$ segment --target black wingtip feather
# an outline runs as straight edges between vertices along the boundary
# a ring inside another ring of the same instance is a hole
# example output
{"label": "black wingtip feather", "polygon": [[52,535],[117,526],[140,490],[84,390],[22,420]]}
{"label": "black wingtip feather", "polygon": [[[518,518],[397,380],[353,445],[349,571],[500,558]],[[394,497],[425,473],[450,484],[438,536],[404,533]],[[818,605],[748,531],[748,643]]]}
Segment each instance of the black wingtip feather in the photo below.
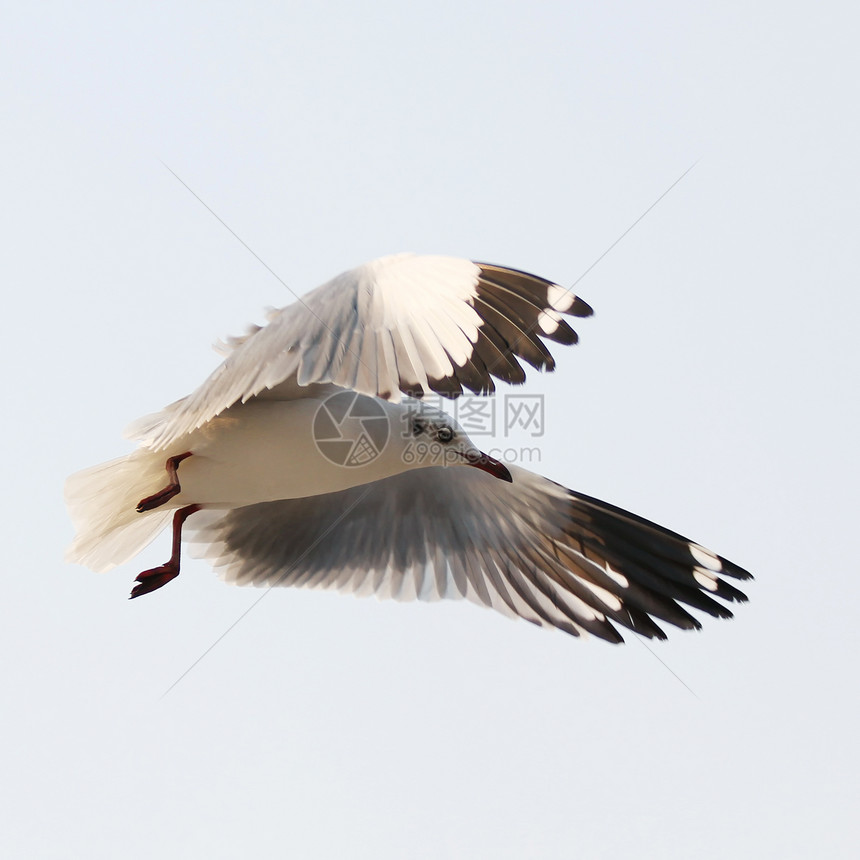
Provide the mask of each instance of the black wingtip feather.
{"label": "black wingtip feather", "polygon": [[574,317],[585,318],[592,316],[594,312],[593,308],[586,302],[578,296],[576,296],[573,304],[565,313]]}

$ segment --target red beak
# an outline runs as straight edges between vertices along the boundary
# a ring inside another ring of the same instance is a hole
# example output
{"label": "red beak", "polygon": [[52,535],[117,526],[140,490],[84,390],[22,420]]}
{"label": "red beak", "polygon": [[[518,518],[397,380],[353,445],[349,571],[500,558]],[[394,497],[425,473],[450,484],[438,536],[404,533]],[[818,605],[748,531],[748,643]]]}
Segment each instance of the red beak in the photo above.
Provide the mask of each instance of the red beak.
{"label": "red beak", "polygon": [[507,482],[514,483],[512,477],[507,467],[499,461],[479,451],[476,455],[466,456],[467,463],[490,474],[494,477]]}

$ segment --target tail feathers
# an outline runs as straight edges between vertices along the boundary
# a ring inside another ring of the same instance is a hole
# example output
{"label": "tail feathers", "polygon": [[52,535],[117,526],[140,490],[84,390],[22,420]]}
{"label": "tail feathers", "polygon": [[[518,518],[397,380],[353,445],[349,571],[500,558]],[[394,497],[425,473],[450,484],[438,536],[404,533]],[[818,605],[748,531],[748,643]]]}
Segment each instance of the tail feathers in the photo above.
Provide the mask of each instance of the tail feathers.
{"label": "tail feathers", "polygon": [[105,572],[133,557],[157,536],[167,524],[173,512],[170,508],[138,513],[135,508],[140,499],[158,490],[165,480],[163,455],[139,448],[130,455],[78,472],[66,480],[65,499],[69,513],[76,530],[76,536],[66,552],[66,560],[83,565],[97,572]]}
{"label": "tail feathers", "polygon": [[130,423],[123,431],[125,438],[136,441],[143,447],[150,447],[158,432],[170,419],[187,398],[183,398],[169,405],[160,411],[143,416]]}

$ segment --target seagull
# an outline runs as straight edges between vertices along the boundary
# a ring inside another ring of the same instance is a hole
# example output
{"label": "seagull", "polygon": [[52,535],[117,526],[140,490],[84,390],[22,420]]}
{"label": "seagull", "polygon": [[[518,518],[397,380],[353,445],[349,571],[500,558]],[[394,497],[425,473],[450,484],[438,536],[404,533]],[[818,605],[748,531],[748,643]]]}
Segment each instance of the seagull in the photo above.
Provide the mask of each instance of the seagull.
{"label": "seagull", "polygon": [[544,627],[621,643],[620,627],[649,638],[667,638],[658,621],[688,630],[702,627],[690,610],[730,619],[729,603],[747,599],[729,580],[751,579],[747,571],[693,541],[643,518],[481,452],[456,421],[421,398],[432,392],[447,398],[491,395],[497,380],[517,386],[526,380],[521,362],[551,372],[556,364],[545,343],[575,344],[579,337],[564,317],[585,318],[593,313],[588,303],[556,283],[513,268],[444,256],[398,254],[376,259],[342,274],[285,308],[268,312],[268,323],[219,345],[226,359],[192,394],[132,424],[125,433],[139,444],[129,455],[75,474],[66,481],[65,499],[77,533],[65,557],[100,573],[126,563],[168,527],[173,537],[169,560],[137,576],[132,599],[157,590],[179,575],[183,539],[229,584],[323,588],[400,600],[462,598]]}

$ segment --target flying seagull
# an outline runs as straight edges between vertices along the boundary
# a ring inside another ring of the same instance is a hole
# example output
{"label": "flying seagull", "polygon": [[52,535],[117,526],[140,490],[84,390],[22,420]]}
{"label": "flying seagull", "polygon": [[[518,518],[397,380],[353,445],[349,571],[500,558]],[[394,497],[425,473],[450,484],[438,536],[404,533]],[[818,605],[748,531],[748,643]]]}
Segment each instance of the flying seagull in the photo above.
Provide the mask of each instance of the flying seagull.
{"label": "flying seagull", "polygon": [[227,358],[194,393],[128,427],[127,435],[139,442],[134,453],[71,476],[65,486],[66,501],[77,532],[66,558],[100,572],[129,561],[172,522],[172,554],[165,564],[138,574],[132,598],[157,590],[179,574],[181,541],[188,538],[198,554],[210,559],[225,581],[239,585],[317,587],[401,599],[465,598],[535,624],[620,642],[619,626],[650,638],[666,638],[658,620],[686,629],[702,626],[688,607],[715,617],[732,617],[724,602],[747,600],[727,579],[749,579],[749,572],[680,535],[640,517],[480,452],[457,422],[419,399],[430,391],[452,399],[464,392],[491,395],[497,379],[516,385],[526,380],[521,360],[542,371],[555,369],[545,341],[574,345],[578,337],[564,317],[589,317],[593,309],[563,286],[515,269],[451,257],[399,254],[377,259],[340,275],[289,306],[269,313],[268,324],[221,345]]}

